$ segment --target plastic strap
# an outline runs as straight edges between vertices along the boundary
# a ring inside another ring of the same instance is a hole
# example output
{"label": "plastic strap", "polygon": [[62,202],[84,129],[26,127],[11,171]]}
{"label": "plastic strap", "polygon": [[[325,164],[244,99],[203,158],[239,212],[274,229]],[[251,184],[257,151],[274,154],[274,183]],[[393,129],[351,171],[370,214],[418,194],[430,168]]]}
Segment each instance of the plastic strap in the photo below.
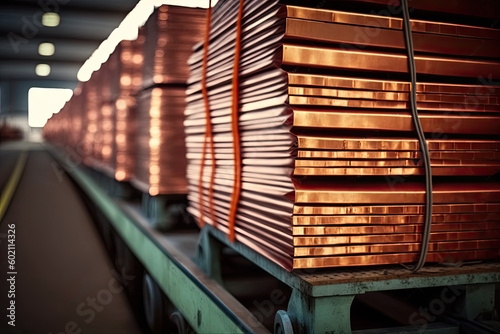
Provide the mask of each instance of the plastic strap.
{"label": "plastic strap", "polygon": [[418,262],[415,266],[404,266],[416,273],[424,266],[428,251],[429,245],[432,221],[433,201],[432,178],[432,171],[430,161],[430,157],[428,148],[424,133],[420,122],[417,107],[416,85],[417,83],[416,70],[411,29],[411,24],[407,0],[401,0],[401,4],[403,13],[404,32],[408,55],[408,62],[411,79],[411,89],[410,100],[413,123],[417,132],[420,148],[422,152],[423,161],[425,172],[425,208],[424,227],[421,246],[421,250]]}
{"label": "plastic strap", "polygon": [[239,76],[241,45],[241,32],[244,2],[244,0],[240,0],[239,9],[236,27],[236,38],[235,55],[232,80],[232,93],[231,128],[233,139],[234,165],[234,177],[233,188],[230,205],[228,223],[228,238],[232,243],[235,239],[235,224],[236,216],[241,190],[241,152],[240,148],[239,119]]}
{"label": "plastic strap", "polygon": [[205,112],[205,129],[202,153],[200,164],[200,169],[198,190],[199,194],[199,211],[200,209],[199,223],[200,227],[204,227],[204,202],[203,179],[205,160],[207,152],[207,139],[210,143],[211,157],[211,170],[208,199],[209,203],[209,210],[214,226],[216,225],[213,203],[213,187],[215,175],[215,157],[211,119],[208,91],[207,86],[207,78],[208,58],[210,37],[211,15],[212,10],[211,5],[211,0],[209,0],[209,4],[207,12],[203,56],[201,87]]}

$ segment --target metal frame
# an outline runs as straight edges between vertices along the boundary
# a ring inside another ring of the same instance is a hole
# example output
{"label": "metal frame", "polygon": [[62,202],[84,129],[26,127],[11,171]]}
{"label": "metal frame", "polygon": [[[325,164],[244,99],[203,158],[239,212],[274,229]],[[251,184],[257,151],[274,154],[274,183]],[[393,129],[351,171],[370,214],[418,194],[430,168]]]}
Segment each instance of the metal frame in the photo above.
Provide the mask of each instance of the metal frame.
{"label": "metal frame", "polygon": [[[462,267],[448,267],[436,265],[425,266],[419,273],[413,273],[402,267],[393,266],[380,268],[316,270],[289,272],[242,244],[230,242],[224,233],[208,225],[203,228],[200,240],[204,255],[200,257],[203,270],[220,282],[220,259],[217,255],[222,244],[230,247],[293,289],[286,313],[294,328],[294,333],[352,333],[350,321],[350,308],[355,296],[374,291],[384,291],[415,288],[446,287],[465,286],[465,301],[460,313],[465,320],[473,321],[480,315],[490,316],[494,314],[495,283],[500,283],[500,263],[489,263],[466,265]],[[422,333],[455,333],[458,327],[449,325],[427,325],[425,331],[420,328],[404,327],[383,330],[384,333],[395,333],[413,330]],[[373,331],[357,331],[354,333],[373,333]]]}

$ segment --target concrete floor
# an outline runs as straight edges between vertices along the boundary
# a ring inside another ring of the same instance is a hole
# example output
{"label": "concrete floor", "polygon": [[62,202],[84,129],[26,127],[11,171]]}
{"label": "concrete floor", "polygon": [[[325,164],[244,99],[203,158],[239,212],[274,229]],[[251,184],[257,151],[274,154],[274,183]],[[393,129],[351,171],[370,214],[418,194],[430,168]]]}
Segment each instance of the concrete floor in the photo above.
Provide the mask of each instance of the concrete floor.
{"label": "concrete floor", "polygon": [[[115,272],[92,220],[73,183],[61,171],[50,155],[39,144],[16,143],[0,146],[0,189],[4,188],[11,175],[21,151],[26,149],[29,153],[25,168],[17,189],[3,219],[0,224],[0,333],[92,333],[141,333],[122,287],[117,281]],[[8,261],[8,227],[15,223],[15,275],[6,274],[10,271]],[[8,324],[8,303],[15,299],[15,328]],[[15,276],[15,298],[8,298],[10,287],[6,280],[11,276]]]}

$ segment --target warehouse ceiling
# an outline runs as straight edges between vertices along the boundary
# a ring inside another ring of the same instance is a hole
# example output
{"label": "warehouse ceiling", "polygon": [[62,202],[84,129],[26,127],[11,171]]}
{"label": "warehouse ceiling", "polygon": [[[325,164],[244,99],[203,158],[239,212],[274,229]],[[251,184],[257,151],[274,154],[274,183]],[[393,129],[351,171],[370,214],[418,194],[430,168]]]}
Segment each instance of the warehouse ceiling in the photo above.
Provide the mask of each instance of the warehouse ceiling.
{"label": "warehouse ceiling", "polygon": [[[30,111],[28,100],[29,92],[32,87],[74,89],[77,84],[77,73],[83,64],[96,49],[120,23],[139,1],[137,0],[1,0],[0,5],[0,125],[5,124],[21,129],[26,139],[32,133],[29,126]],[[43,71],[36,73],[37,65]],[[60,22],[55,26],[55,20]]]}
{"label": "warehouse ceiling", "polygon": [[[126,15],[136,4],[139,0],[1,0],[0,5],[0,81],[13,80],[62,81],[76,82],[78,69],[97,47],[119,24]],[[43,14],[47,12],[52,12],[60,15],[60,24],[55,27],[47,27],[42,24]],[[39,44],[46,42],[52,43],[55,47],[53,56],[43,56],[39,54]],[[50,74],[45,77],[38,76],[35,72],[36,65],[42,63],[51,66]]]}

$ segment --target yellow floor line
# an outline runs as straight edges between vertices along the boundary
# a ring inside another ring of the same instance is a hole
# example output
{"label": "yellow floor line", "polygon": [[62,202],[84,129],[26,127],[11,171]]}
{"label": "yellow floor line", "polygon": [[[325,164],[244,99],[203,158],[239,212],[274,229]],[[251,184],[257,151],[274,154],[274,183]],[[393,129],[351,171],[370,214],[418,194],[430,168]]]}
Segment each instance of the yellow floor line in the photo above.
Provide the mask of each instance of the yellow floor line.
{"label": "yellow floor line", "polygon": [[0,222],[2,221],[5,214],[19,183],[25,167],[28,155],[28,152],[22,150],[13,171],[1,195],[0,200]]}

